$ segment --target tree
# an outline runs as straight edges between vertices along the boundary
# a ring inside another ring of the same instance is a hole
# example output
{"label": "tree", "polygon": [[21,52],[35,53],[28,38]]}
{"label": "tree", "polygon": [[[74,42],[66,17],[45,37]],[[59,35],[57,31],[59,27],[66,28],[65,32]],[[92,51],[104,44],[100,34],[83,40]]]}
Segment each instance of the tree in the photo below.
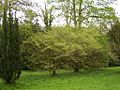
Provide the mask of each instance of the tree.
{"label": "tree", "polygon": [[110,31],[106,34],[108,35],[111,48],[112,55],[111,56],[111,60],[112,58],[111,64],[112,64],[117,61],[118,64],[115,65],[119,65],[120,55],[120,32],[119,34],[120,30],[120,22],[118,20],[112,25]]}
{"label": "tree", "polygon": [[[2,54],[0,63],[1,69],[0,67],[1,75],[2,79],[6,82],[4,83],[10,84],[14,83],[16,79],[18,79],[20,77],[21,71],[21,67],[20,52],[20,42],[19,31],[18,20],[16,17],[14,21],[12,14],[11,13],[11,3],[7,1],[9,0],[5,0],[4,5],[3,23],[2,32],[1,43],[2,41],[1,46],[1,50]],[[7,17],[7,12],[9,9],[9,14],[8,16],[10,17]]]}
{"label": "tree", "polygon": [[41,32],[36,34],[35,34],[28,39],[25,47],[29,47],[31,48],[27,49],[29,53],[31,53],[29,57],[30,62],[33,62],[30,64],[34,64],[34,66],[39,66],[35,68],[40,68],[49,70],[53,72],[53,74],[56,74],[57,70],[61,69],[62,68],[67,69],[71,69],[77,72],[82,68],[88,70],[86,69],[93,68],[98,68],[106,66],[106,65],[108,62],[107,58],[108,54],[108,45],[104,35],[102,35],[99,31],[90,29],[75,30],[71,28],[63,27],[65,28],[57,28],[59,27],[53,29],[53,30],[42,33]]}
{"label": "tree", "polygon": [[[74,24],[74,27],[82,27],[84,24],[84,26],[95,25],[101,25],[99,24],[104,23],[104,26],[108,26],[108,24],[112,24],[111,23],[115,18],[116,20],[115,10],[111,7],[110,6],[111,3],[115,1],[103,0],[96,1],[94,0],[88,0],[90,1],[86,0],[58,0],[55,2],[59,3],[58,5],[60,6],[60,10],[62,10],[61,15],[63,15],[65,18],[67,25],[71,25],[73,26]],[[52,3],[53,0],[51,0]],[[94,23],[95,22],[97,23]]]}
{"label": "tree", "polygon": [[[23,12],[27,10],[28,8],[28,7],[32,6],[32,4],[31,0],[26,0],[28,1],[24,0],[8,0],[8,2],[10,2],[12,7],[11,11],[12,9],[12,12],[17,11],[15,12],[19,11],[17,12]],[[2,19],[3,13],[4,4],[5,0],[1,0],[0,3],[0,16]],[[7,9],[8,11],[8,6]],[[19,18],[21,18],[20,16]],[[17,18],[18,18],[18,17],[17,16]]]}
{"label": "tree", "polygon": [[29,9],[23,12],[25,12],[25,17],[26,17],[24,21],[27,26],[28,24],[29,28],[26,28],[32,31],[33,32],[37,32],[41,30],[41,28],[38,22],[37,15],[33,10]]}
{"label": "tree", "polygon": [[[31,0],[25,1],[27,0],[9,0],[7,1],[11,3],[11,7],[12,6],[14,7],[11,9],[17,10],[21,10],[19,9],[23,10],[24,6],[28,6],[32,5],[31,2]],[[0,3],[1,7],[4,7],[4,4],[5,0],[1,0]],[[17,8],[18,7],[20,8]]]}
{"label": "tree", "polygon": [[47,4],[46,3],[44,6],[44,9],[40,8],[40,9],[42,13],[43,14],[39,14],[38,17],[39,15],[42,20],[44,24],[46,29],[49,30],[51,28],[52,24],[53,21],[55,17],[54,17],[53,13],[54,9],[55,9],[53,5],[52,5],[49,9]]}

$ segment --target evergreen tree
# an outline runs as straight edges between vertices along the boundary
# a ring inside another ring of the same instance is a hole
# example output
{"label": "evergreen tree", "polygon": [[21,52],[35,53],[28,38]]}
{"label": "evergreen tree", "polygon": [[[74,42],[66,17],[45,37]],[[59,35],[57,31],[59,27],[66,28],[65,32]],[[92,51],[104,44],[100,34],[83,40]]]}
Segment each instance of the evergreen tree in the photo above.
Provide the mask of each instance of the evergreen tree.
{"label": "evergreen tree", "polygon": [[[9,6],[7,1],[8,0],[6,0],[4,9],[3,20],[2,34],[1,41],[1,49],[2,53],[1,64],[1,75],[2,79],[6,82],[4,83],[10,84],[14,83],[16,79],[18,79],[21,73],[21,68],[20,53],[20,42],[19,33],[18,20],[17,18],[13,19],[13,17],[11,13],[11,7],[10,3]],[[9,7],[9,15],[8,15],[9,17],[7,18],[7,13]]]}

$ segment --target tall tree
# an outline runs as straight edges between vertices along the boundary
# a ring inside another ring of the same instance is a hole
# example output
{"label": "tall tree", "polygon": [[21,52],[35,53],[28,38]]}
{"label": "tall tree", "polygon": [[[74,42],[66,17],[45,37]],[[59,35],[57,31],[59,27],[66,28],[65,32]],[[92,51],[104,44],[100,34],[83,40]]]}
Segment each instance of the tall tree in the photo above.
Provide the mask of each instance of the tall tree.
{"label": "tall tree", "polygon": [[[4,8],[3,12],[4,10],[3,19],[2,35],[1,42],[2,42],[1,47],[2,54],[1,63],[0,62],[1,66],[0,71],[1,71],[1,75],[2,79],[6,82],[4,83],[10,84],[14,83],[16,79],[18,79],[20,76],[21,72],[21,68],[20,53],[20,44],[19,31],[18,20],[16,17],[14,21],[11,11],[11,2],[7,0],[5,0],[4,4]],[[9,14],[7,14],[7,11],[9,11]],[[7,17],[8,16],[10,17]]]}
{"label": "tall tree", "polygon": [[[110,1],[108,0],[98,0],[100,1],[91,0],[87,1],[89,0],[57,0],[57,4],[58,2],[60,7],[61,5],[61,9],[64,16],[67,24],[68,24],[68,17],[71,21],[70,20],[70,25],[74,26],[73,25],[75,26],[73,27],[80,27],[84,25],[88,26],[92,24],[95,25],[101,25],[99,24],[103,23],[107,26],[110,23],[115,19],[116,19],[115,10],[110,6],[112,2],[115,2],[111,0]],[[52,1],[54,0],[50,0]],[[94,23],[95,22],[97,23]]]}

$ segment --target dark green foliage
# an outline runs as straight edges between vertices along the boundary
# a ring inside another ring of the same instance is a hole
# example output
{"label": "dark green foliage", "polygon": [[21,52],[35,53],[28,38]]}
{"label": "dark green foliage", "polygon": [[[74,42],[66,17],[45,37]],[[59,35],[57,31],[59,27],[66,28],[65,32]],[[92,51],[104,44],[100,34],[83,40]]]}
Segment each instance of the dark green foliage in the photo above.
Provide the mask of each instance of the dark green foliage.
{"label": "dark green foliage", "polygon": [[[116,21],[114,25],[112,25],[111,29],[108,33],[110,43],[112,52],[111,59],[111,65],[114,64],[115,65],[116,63],[117,67],[119,63],[120,66],[119,62],[120,58],[120,23],[118,20],[117,23]],[[118,61],[118,64],[117,63]]]}
{"label": "dark green foliage", "polygon": [[4,8],[3,21],[2,35],[1,40],[1,50],[2,54],[1,54],[2,56],[0,66],[1,66],[0,70],[1,68],[1,75],[2,79],[6,82],[4,83],[10,84],[14,83],[16,79],[18,79],[20,76],[21,72],[21,68],[20,53],[20,42],[19,31],[18,20],[19,19],[15,18],[15,21],[12,16],[10,6],[9,9],[9,18],[7,18],[7,11],[6,7]]}
{"label": "dark green foliage", "polygon": [[[0,50],[0,69],[1,67],[1,61],[2,55],[1,48]],[[0,43],[1,41],[1,27],[0,29]],[[1,76],[1,68],[0,70],[0,78]],[[1,42],[0,44],[0,49],[1,47]]]}
{"label": "dark green foliage", "polygon": [[[40,68],[41,67],[41,64],[40,63],[42,63],[42,62],[39,62],[39,63],[37,62],[36,58],[38,54],[39,57],[40,51],[39,48],[36,47],[36,45],[34,43],[31,42],[31,43],[29,43],[25,41],[22,43],[22,46],[21,46],[22,48],[21,48],[21,56],[22,58],[21,59],[22,59],[22,69],[25,69],[25,70],[35,70],[38,69],[38,66]],[[33,58],[30,58],[30,57],[34,57],[34,61]],[[33,53],[34,53],[34,54]],[[39,53],[39,54],[38,53]],[[33,56],[34,55],[34,56]]]}
{"label": "dark green foliage", "polygon": [[119,34],[120,30],[120,22],[119,21],[115,22],[115,23],[112,27],[110,31],[107,33],[109,34],[111,43],[113,43],[118,46],[120,45],[120,32]]}
{"label": "dark green foliage", "polygon": [[35,24],[32,25],[32,30],[34,33],[39,32],[43,31],[41,30],[41,26],[39,24],[37,19],[35,23]]}
{"label": "dark green foliage", "polygon": [[94,49],[89,49],[85,52],[87,52],[86,58],[87,57],[86,65],[91,68],[98,68],[106,66],[107,61],[108,63],[107,59],[106,55],[107,55],[106,51],[102,51],[98,49],[96,49],[92,48]]}

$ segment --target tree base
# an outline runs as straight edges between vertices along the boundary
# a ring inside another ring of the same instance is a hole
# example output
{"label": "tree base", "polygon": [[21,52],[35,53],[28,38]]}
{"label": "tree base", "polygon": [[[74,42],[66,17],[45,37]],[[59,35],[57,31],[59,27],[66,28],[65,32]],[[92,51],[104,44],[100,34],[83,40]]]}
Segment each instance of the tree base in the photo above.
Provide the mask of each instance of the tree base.
{"label": "tree base", "polygon": [[52,75],[56,75],[56,71],[52,71]]}
{"label": "tree base", "polygon": [[74,72],[79,72],[79,69],[74,69]]}

